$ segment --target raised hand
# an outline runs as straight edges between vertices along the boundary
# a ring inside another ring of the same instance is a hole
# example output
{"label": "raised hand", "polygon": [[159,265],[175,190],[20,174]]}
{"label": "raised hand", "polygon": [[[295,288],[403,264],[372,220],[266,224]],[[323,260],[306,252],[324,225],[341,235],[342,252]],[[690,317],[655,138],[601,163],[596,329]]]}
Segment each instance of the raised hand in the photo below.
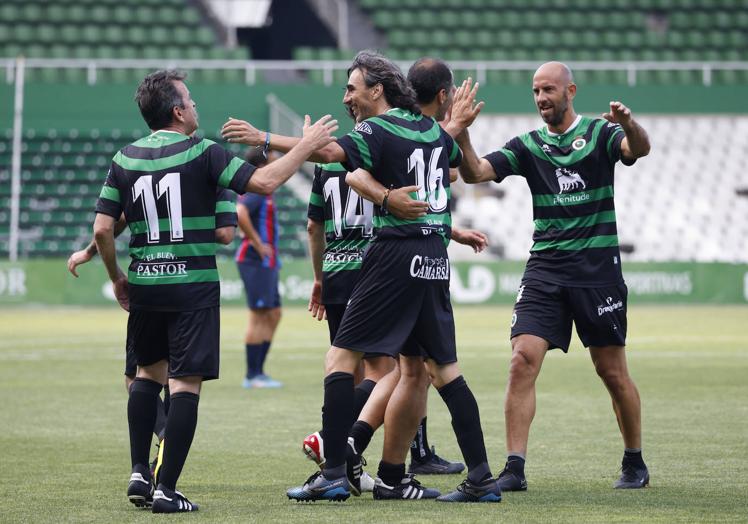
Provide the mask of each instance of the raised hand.
{"label": "raised hand", "polygon": [[632,118],[631,110],[629,108],[619,101],[610,101],[610,112],[601,114],[603,115],[601,116],[610,122],[619,124],[625,127],[631,122]]}
{"label": "raised hand", "polygon": [[324,318],[326,318],[325,307],[321,302],[322,284],[318,281],[314,281],[309,302],[308,309],[312,314],[312,317],[320,321]]}
{"label": "raised hand", "polygon": [[312,125],[310,115],[305,115],[302,141],[306,142],[315,150],[320,149],[324,147],[335,140],[335,137],[331,134],[338,129],[338,122],[332,118],[329,114],[321,118]]}
{"label": "raised hand", "polygon": [[429,206],[426,202],[412,198],[409,193],[417,192],[421,187],[413,185],[391,190],[388,195],[387,210],[397,218],[405,220],[413,220],[426,215]]}
{"label": "raised hand", "polygon": [[452,231],[452,240],[461,244],[471,246],[475,253],[480,253],[488,246],[488,237],[482,232],[475,230],[464,230],[453,228]]}
{"label": "raised hand", "polygon": [[229,142],[238,143],[254,146],[264,145],[265,141],[266,133],[257,129],[248,122],[230,117],[226,123],[222,126],[221,133],[222,137]]}
{"label": "raised hand", "polygon": [[453,100],[451,111],[450,125],[459,129],[459,131],[463,130],[472,124],[486,103],[482,101],[476,103],[475,100],[479,87],[479,83],[472,84],[472,78],[468,77],[456,91]]}

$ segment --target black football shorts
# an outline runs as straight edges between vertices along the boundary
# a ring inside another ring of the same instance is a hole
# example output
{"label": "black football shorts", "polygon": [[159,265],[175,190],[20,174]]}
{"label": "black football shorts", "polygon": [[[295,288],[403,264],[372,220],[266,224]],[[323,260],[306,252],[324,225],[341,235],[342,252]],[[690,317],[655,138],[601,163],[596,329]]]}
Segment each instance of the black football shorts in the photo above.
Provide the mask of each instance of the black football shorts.
{"label": "black football shorts", "polygon": [[128,318],[127,341],[127,352],[135,354],[135,361],[138,366],[147,366],[162,360],[169,361],[169,378],[189,376],[202,376],[205,381],[218,378],[219,370],[220,307],[212,307],[191,311],[167,312],[139,310],[131,310]]}
{"label": "black football shorts", "polygon": [[569,287],[533,280],[523,280],[519,289],[511,321],[511,337],[523,334],[531,334],[547,340],[550,345],[549,349],[559,348],[567,352],[570,343],[573,323],[584,347],[624,346],[626,341],[627,319],[626,315],[627,301],[627,286],[623,284],[593,288]]}

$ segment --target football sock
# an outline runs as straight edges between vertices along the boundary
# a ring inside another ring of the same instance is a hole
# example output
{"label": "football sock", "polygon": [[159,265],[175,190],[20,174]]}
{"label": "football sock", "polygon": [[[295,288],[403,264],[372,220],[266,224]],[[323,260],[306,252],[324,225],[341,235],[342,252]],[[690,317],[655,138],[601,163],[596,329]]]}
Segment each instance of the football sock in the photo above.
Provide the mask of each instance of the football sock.
{"label": "football sock", "polygon": [[154,427],[157,418],[158,398],[163,385],[151,380],[137,377],[133,382],[130,391],[127,408],[128,421],[130,440],[131,460],[133,468],[136,464],[149,465],[149,455]]}
{"label": "football sock", "polygon": [[261,368],[260,360],[262,356],[263,348],[263,343],[258,344],[246,344],[245,346],[247,365],[247,371],[246,378],[251,379],[260,374],[260,366]]}
{"label": "football sock", "polygon": [[259,358],[259,374],[264,374],[264,364],[266,360],[272,341],[264,341],[261,345],[261,352]]}
{"label": "football sock", "polygon": [[325,442],[325,452],[326,456],[325,469],[325,477],[330,479],[333,472],[329,470],[345,464],[345,459],[347,444],[347,438],[354,420],[353,415],[353,384],[354,378],[352,374],[341,372],[333,372],[324,378],[324,403],[322,413],[323,431]]}
{"label": "football sock", "polygon": [[155,423],[154,422],[153,432],[159,440],[163,438],[163,433],[165,429],[166,419],[166,413],[164,407],[164,402],[159,395],[157,398],[157,415]]}
{"label": "football sock", "polygon": [[516,454],[509,454],[507,458],[506,467],[508,470],[523,477],[524,477],[524,473],[525,459],[523,456]]}
{"label": "football sock", "polygon": [[199,395],[187,392],[180,392],[172,395],[170,409],[167,419],[164,442],[163,463],[159,475],[159,482],[169,489],[174,490],[188,454],[194,435],[197,422]]}
{"label": "football sock", "polygon": [[365,379],[355,387],[354,394],[354,419],[358,419],[360,414],[376,384],[376,382],[369,379]]}
{"label": "football sock", "polygon": [[642,455],[641,448],[625,448],[624,455],[624,461],[630,464],[638,466],[644,466],[644,463]]}
{"label": "football sock", "polygon": [[452,418],[452,425],[461,451],[468,468],[468,478],[471,482],[478,483],[491,476],[490,469],[488,465],[486,452],[477,402],[464,379],[461,375],[438,390],[447,406]]}
{"label": "football sock", "polygon": [[416,434],[411,444],[411,459],[414,460],[424,461],[430,458],[432,454],[427,437],[427,417],[424,417],[420,423]]}
{"label": "football sock", "polygon": [[384,461],[380,461],[377,475],[381,481],[390,486],[397,486],[405,476],[405,464],[391,464]]}
{"label": "football sock", "polygon": [[354,440],[354,446],[356,451],[360,456],[367,448],[374,433],[374,429],[367,423],[359,420],[354,423],[349,434]]}

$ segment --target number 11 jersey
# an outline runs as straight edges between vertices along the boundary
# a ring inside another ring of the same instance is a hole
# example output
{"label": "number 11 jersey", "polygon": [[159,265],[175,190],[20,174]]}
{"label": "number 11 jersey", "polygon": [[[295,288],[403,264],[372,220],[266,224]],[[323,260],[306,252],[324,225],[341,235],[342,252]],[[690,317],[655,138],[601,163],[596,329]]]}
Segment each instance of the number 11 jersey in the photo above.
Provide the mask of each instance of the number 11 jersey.
{"label": "number 11 jersey", "polygon": [[222,203],[216,199],[216,187],[228,188],[242,195],[255,168],[212,141],[161,130],[141,139],[125,147],[114,156],[107,178],[96,205],[96,212],[118,218],[123,211],[131,233],[129,248],[131,260],[128,273],[130,309],[162,311],[186,311],[218,306],[220,298],[219,278],[215,258],[215,217]]}

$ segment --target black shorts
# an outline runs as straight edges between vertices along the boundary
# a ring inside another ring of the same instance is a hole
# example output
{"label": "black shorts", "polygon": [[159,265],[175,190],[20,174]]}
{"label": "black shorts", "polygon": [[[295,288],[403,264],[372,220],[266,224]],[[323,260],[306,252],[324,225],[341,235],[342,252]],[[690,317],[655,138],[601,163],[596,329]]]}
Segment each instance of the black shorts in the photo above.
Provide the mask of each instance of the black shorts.
{"label": "black shorts", "polygon": [[137,357],[134,351],[131,349],[128,335],[128,342],[126,345],[126,353],[125,370],[124,375],[133,379],[136,375],[137,369]]}
{"label": "black shorts", "polygon": [[162,360],[169,361],[169,377],[202,376],[204,380],[216,379],[219,375],[220,307],[212,307],[192,311],[170,312],[131,310],[128,318],[127,341],[127,352],[135,354],[135,361],[138,366],[147,366]]}
{"label": "black shorts", "polygon": [[[338,331],[347,306],[346,304],[327,304],[325,307],[331,344],[332,344]],[[393,356],[389,354],[380,352],[366,352],[363,357],[365,359],[386,356]]]}
{"label": "black shorts", "polygon": [[413,355],[423,347],[428,357],[440,364],[456,362],[455,330],[449,290],[450,267],[446,247],[438,234],[425,237],[381,240],[372,243],[364,257],[360,276],[352,295],[333,343],[337,347],[362,352],[385,353],[395,357],[401,353]]}
{"label": "black shorts", "polygon": [[625,346],[627,323],[626,313],[627,303],[627,288],[625,284],[593,288],[567,287],[534,280],[523,280],[519,290],[511,321],[511,337],[523,334],[531,334],[547,340],[550,345],[549,349],[559,348],[567,353],[571,337],[573,321],[580,340],[585,347],[618,346]]}

